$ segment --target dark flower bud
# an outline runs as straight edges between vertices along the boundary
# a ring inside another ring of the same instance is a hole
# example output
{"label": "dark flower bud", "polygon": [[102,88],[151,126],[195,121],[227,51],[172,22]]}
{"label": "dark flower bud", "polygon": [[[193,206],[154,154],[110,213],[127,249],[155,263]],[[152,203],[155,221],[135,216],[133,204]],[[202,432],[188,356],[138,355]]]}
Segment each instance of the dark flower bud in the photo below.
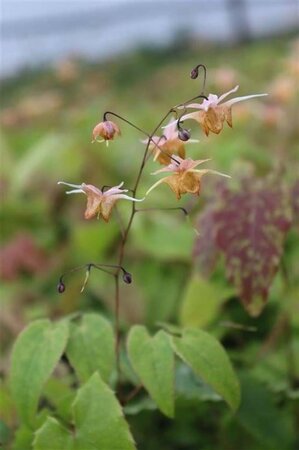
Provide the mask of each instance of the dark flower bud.
{"label": "dark flower bud", "polygon": [[190,74],[191,79],[196,79],[198,76],[198,67],[196,67],[193,69],[192,70]]}
{"label": "dark flower bud", "polygon": [[182,128],[178,130],[178,136],[180,140],[185,142],[189,140],[191,136],[191,135],[189,131],[189,130]]}
{"label": "dark flower bud", "polygon": [[130,273],[126,272],[123,275],[123,281],[128,284],[131,284],[132,280],[132,275]]}
{"label": "dark flower bud", "polygon": [[57,289],[58,293],[62,294],[63,293],[65,292],[65,284],[63,282],[59,282],[58,286],[57,284]]}

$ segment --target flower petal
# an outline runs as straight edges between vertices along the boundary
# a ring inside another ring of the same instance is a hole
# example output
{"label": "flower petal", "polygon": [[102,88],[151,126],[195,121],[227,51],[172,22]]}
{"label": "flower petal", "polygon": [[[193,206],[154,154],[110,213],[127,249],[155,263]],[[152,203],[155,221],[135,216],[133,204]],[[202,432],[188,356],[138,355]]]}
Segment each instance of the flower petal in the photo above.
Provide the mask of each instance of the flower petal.
{"label": "flower petal", "polygon": [[185,144],[196,143],[200,142],[200,140],[198,139],[189,139],[189,140],[185,142]]}
{"label": "flower petal", "polygon": [[58,181],[57,184],[60,185],[60,184],[75,188],[79,189],[80,187],[81,189],[82,184],[77,185],[75,184],[67,183],[63,181]]}
{"label": "flower petal", "polygon": [[121,182],[119,185],[112,187],[103,193],[104,196],[105,194],[105,197],[112,196],[110,195],[115,195],[124,192],[128,192],[128,190],[126,189],[119,189],[123,186],[124,182]]}
{"label": "flower petal", "polygon": [[165,180],[169,177],[165,177],[159,180],[151,186],[148,190],[145,195],[147,196],[148,194],[160,184],[164,182],[165,182]]}
{"label": "flower petal", "polygon": [[158,148],[155,153],[153,161],[155,162],[158,158],[160,156],[161,152]]}
{"label": "flower petal", "polygon": [[66,190],[66,194],[83,193],[85,194],[85,193],[83,189],[73,189],[75,190],[67,191]]}
{"label": "flower petal", "polygon": [[245,96],[233,98],[234,99],[229,100],[222,105],[230,106],[241,101],[247,100],[253,98],[265,96],[269,95],[266,93],[262,94],[257,94]]}
{"label": "flower petal", "polygon": [[113,198],[122,199],[130,200],[132,201],[139,202],[144,201],[145,197],[141,199],[137,199],[124,194],[121,194],[113,196]]}
{"label": "flower petal", "polygon": [[78,185],[72,184],[61,181],[60,181],[56,183],[60,185],[60,184],[65,185],[69,187],[74,187],[75,189],[68,191],[66,191],[66,194],[83,193],[85,193],[82,187],[83,185],[84,184]]}
{"label": "flower petal", "polygon": [[166,129],[174,125],[175,124],[177,124],[178,120],[176,119],[170,122],[166,125],[161,127],[162,129]]}
{"label": "flower petal", "polygon": [[193,169],[199,165],[209,161],[212,159],[210,158],[202,160],[190,160],[190,169],[188,169],[188,171],[192,171]]}
{"label": "flower petal", "polygon": [[188,171],[191,172],[197,173],[202,175],[202,176],[208,173],[211,173],[219,175],[227,178],[231,178],[231,176],[214,170],[210,169],[206,169],[198,170],[195,169]]}
{"label": "flower petal", "polygon": [[235,92],[239,89],[239,85],[237,85],[237,86],[229,91],[223,94],[219,97],[218,102],[219,103],[226,98],[226,97]]}
{"label": "flower petal", "polygon": [[165,129],[164,136],[165,136],[167,140],[176,139],[178,134],[177,123],[177,121],[172,117],[169,122],[167,126],[163,127]]}
{"label": "flower petal", "polygon": [[[199,103],[192,103],[188,104],[183,107],[179,107],[179,109],[189,108],[198,109],[204,109],[203,105]],[[182,118],[181,119],[182,121]]]}
{"label": "flower petal", "polygon": [[193,111],[195,112],[188,113],[184,115],[181,117],[181,121],[188,120],[188,119],[192,119],[200,123],[202,122],[201,118],[202,120],[201,114],[204,114],[197,111]]}

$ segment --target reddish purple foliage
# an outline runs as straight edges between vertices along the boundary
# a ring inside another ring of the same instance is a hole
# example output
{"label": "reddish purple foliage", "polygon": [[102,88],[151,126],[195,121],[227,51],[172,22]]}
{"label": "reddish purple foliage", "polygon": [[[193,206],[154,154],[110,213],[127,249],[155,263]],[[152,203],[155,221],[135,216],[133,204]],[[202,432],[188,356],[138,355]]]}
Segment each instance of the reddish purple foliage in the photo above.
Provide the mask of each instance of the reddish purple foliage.
{"label": "reddish purple foliage", "polygon": [[294,185],[291,192],[291,200],[292,204],[293,216],[294,223],[299,224],[299,179]]}
{"label": "reddish purple foliage", "polygon": [[[227,275],[229,279],[235,286],[242,302],[247,311],[252,315],[259,315],[267,299],[269,289],[278,268],[283,249],[284,238],[291,224],[290,208],[288,206],[288,197],[282,188],[266,183],[262,183],[252,180],[251,184],[244,183],[240,191],[226,191],[220,195],[211,213],[211,207],[209,207],[200,221],[206,225],[201,229],[202,235],[196,245],[195,255],[200,254],[201,261],[209,261],[216,250],[211,253],[212,248],[221,250],[224,254]],[[212,243],[206,243],[211,239]]]}
{"label": "reddish purple foliage", "polygon": [[193,255],[202,273],[207,276],[212,272],[214,268],[217,261],[217,256],[219,251],[216,245],[215,238],[215,234],[216,230],[214,226],[215,220],[214,216],[215,210],[214,206],[209,206],[199,217],[197,224],[197,228],[199,233],[199,236],[195,243]]}
{"label": "reddish purple foliage", "polygon": [[8,243],[0,249],[0,259],[1,263],[0,270],[0,275],[3,280],[12,280],[18,277],[22,273],[36,273],[45,269],[46,265],[46,259],[44,254],[35,243],[31,235],[26,233],[21,233],[16,236]]}

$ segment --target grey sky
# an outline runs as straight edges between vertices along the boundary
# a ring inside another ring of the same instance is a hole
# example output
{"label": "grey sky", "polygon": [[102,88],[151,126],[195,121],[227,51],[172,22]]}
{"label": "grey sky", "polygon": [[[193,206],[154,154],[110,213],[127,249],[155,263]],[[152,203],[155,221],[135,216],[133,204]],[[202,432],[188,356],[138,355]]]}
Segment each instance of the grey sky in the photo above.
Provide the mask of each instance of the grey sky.
{"label": "grey sky", "polygon": [[[227,6],[228,0],[102,0],[95,1],[82,0],[2,0],[1,23],[2,46],[1,51],[1,75],[9,75],[24,66],[52,62],[66,57],[71,54],[92,58],[104,58],[143,45],[166,45],[181,30],[187,31],[198,39],[225,41],[235,38],[235,31],[232,25],[232,18]],[[299,0],[246,0],[246,16],[253,36],[266,35],[278,31],[296,27],[299,23]]]}

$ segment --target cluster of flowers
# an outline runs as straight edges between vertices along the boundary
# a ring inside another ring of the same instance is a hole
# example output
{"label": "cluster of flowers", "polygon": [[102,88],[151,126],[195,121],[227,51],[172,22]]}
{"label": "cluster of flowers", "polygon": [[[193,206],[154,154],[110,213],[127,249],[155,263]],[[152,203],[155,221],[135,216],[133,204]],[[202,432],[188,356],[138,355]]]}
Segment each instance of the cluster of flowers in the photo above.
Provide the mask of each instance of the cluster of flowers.
{"label": "cluster of flowers", "polygon": [[[201,188],[201,178],[208,173],[212,173],[227,177],[229,176],[210,169],[197,169],[198,166],[210,160],[194,160],[186,157],[186,152],[184,142],[198,142],[190,139],[190,132],[179,125],[185,120],[192,119],[199,123],[204,133],[208,136],[210,132],[218,134],[222,131],[225,122],[232,128],[232,105],[238,102],[256,97],[262,96],[267,94],[257,94],[234,98],[224,102],[226,97],[237,91],[237,87],[220,96],[210,94],[200,103],[192,103],[177,107],[186,110],[190,108],[195,111],[181,115],[179,120],[171,119],[170,123],[164,127],[162,136],[154,136],[145,141],[153,155],[154,160],[165,166],[152,174],[171,173],[153,184],[146,192],[146,196],[155,188],[162,183],[166,183],[175,194],[177,199],[181,199],[181,195],[188,193],[199,196]],[[113,207],[117,201],[123,199],[135,202],[145,199],[137,199],[126,194],[128,190],[122,189],[123,183],[105,190],[83,183],[79,185],[71,184],[61,181],[57,184],[63,184],[72,188],[67,194],[84,193],[87,197],[87,206],[85,212],[85,218],[90,219],[96,216],[101,217],[108,223]],[[93,130],[93,140],[99,142],[108,142],[121,134],[119,127],[113,121],[105,120],[95,126]]]}

